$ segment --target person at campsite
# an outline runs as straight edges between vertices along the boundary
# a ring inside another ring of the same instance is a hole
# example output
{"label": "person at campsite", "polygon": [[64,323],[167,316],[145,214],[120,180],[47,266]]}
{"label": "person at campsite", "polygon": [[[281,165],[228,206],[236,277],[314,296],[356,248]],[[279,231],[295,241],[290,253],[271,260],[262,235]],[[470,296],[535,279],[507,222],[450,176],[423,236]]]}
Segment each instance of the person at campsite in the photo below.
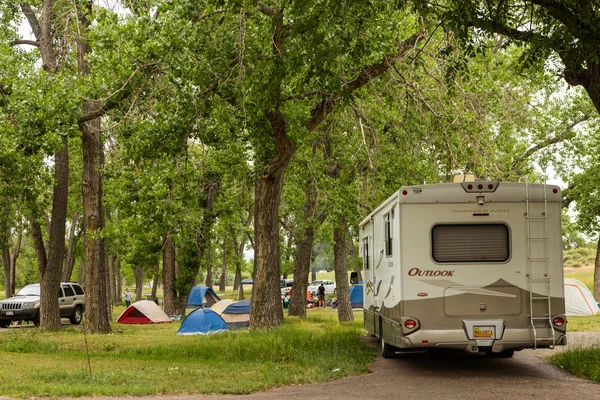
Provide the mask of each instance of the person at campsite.
{"label": "person at campsite", "polygon": [[284,309],[285,309],[289,308],[290,300],[290,295],[291,294],[287,293],[284,298],[283,301],[283,305]]}
{"label": "person at campsite", "polygon": [[124,298],[126,305],[126,307],[129,307],[131,304],[132,297],[131,293],[130,293],[128,288],[127,287],[124,294]]}
{"label": "person at campsite", "polygon": [[325,290],[324,285],[322,282],[318,288],[318,308],[325,308]]}

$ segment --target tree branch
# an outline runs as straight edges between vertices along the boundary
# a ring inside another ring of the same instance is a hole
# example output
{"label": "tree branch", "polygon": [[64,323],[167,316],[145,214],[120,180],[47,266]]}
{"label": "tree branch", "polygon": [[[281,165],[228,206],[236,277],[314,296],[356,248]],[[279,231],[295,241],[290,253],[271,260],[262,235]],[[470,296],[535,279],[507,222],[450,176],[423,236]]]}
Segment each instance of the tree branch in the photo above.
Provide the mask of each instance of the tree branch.
{"label": "tree branch", "polygon": [[275,13],[275,9],[262,3],[259,3],[258,8],[257,6],[258,11],[266,15],[271,16]]}
{"label": "tree branch", "polygon": [[398,45],[398,51],[394,54],[390,56],[385,56],[381,62],[366,67],[353,78],[342,85],[342,96],[335,98],[329,97],[325,98],[312,110],[310,119],[305,123],[309,131],[314,131],[325,118],[333,109],[339,103],[346,97],[372,80],[388,71],[394,62],[402,58],[420,42],[424,37],[422,33],[415,33]]}
{"label": "tree branch", "polygon": [[35,41],[27,40],[15,40],[10,43],[12,45],[10,46],[23,45],[30,45],[36,47],[40,47],[40,46],[39,42]]}
{"label": "tree branch", "polygon": [[513,161],[512,165],[508,173],[506,173],[504,177],[505,179],[509,176],[510,172],[513,172],[516,168],[516,167],[538,151],[557,143],[561,142],[570,138],[572,131],[577,125],[590,119],[590,115],[584,114],[573,121],[560,132],[560,133],[553,137],[548,138],[542,142],[531,147],[520,157]]}
{"label": "tree branch", "polygon": [[42,34],[42,30],[36,15],[35,14],[30,5],[26,3],[22,3],[20,6],[23,13],[28,21],[37,40],[39,40]]}

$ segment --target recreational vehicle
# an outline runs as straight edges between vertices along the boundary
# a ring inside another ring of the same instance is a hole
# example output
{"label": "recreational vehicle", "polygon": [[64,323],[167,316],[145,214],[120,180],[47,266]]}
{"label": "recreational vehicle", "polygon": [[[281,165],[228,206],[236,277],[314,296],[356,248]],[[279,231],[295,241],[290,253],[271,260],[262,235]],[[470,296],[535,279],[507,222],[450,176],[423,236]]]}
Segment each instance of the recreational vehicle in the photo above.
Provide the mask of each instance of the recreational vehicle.
{"label": "recreational vehicle", "polygon": [[566,325],[562,263],[561,194],[558,186],[544,184],[475,181],[402,187],[364,219],[360,225],[361,256],[363,261],[364,299],[364,326],[367,331],[381,340],[383,357],[390,357],[400,353],[440,348],[478,352],[497,357],[511,357],[516,351],[528,348],[549,348],[566,344]]}

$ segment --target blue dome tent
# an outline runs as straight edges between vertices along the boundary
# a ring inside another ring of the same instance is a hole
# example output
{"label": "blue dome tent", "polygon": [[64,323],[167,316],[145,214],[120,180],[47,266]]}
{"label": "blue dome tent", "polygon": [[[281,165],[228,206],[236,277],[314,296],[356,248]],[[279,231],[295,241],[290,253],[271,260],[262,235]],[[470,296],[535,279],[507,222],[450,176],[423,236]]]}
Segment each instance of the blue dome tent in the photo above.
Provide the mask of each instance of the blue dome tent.
{"label": "blue dome tent", "polygon": [[209,308],[213,305],[220,300],[219,296],[215,293],[213,289],[205,286],[196,286],[192,288],[188,297],[188,300],[186,308],[190,309],[193,308],[205,307]]}
{"label": "blue dome tent", "polygon": [[190,313],[182,322],[181,326],[176,335],[203,335],[221,332],[228,329],[226,322],[215,312],[209,309],[199,308]]}
{"label": "blue dome tent", "polygon": [[363,302],[364,298],[363,289],[363,282],[359,282],[359,283],[350,287],[350,300],[352,308],[363,308]]}

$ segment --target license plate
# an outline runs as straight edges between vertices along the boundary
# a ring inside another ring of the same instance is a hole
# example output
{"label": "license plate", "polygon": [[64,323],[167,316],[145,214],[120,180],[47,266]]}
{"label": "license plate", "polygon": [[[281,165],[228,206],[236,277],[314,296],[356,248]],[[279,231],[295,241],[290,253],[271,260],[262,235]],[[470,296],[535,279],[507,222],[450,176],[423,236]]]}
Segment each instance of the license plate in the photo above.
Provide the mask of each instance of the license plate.
{"label": "license plate", "polygon": [[15,315],[14,314],[14,312],[12,311],[6,311],[6,315],[9,316]]}
{"label": "license plate", "polygon": [[474,327],[474,338],[477,339],[485,339],[494,338],[495,336],[495,327],[491,326],[493,327]]}

